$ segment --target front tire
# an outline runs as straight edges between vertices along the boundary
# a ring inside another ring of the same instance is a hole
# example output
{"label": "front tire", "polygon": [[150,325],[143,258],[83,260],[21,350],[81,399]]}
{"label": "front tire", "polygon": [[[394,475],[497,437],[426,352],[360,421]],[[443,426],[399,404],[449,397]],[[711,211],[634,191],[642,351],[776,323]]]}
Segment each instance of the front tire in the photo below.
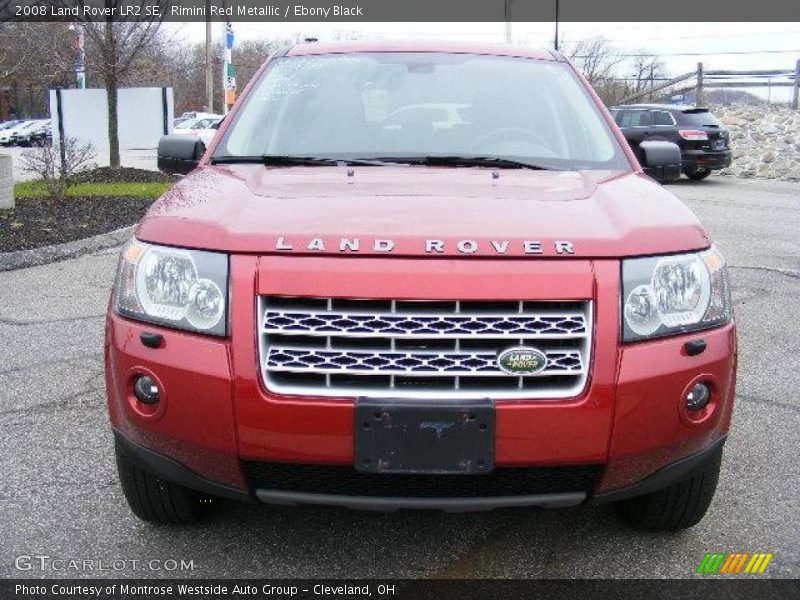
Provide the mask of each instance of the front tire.
{"label": "front tire", "polygon": [[714,496],[719,476],[721,463],[721,451],[708,466],[687,478],[661,490],[620,502],[616,507],[623,520],[635,528],[658,531],[681,530],[694,526],[704,517]]}
{"label": "front tire", "polygon": [[197,523],[207,513],[208,499],[200,493],[164,480],[139,466],[129,459],[116,441],[115,444],[116,464],[123,493],[133,513],[142,520],[158,524],[185,525]]}

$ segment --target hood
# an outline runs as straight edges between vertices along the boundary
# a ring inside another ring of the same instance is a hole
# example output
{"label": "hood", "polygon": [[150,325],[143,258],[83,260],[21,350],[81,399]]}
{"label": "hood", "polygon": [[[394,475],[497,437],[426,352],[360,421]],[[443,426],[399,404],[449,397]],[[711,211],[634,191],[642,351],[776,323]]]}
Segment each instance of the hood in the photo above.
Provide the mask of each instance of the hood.
{"label": "hood", "polygon": [[148,242],[237,253],[411,256],[554,257],[617,257],[687,251],[708,247],[709,239],[693,213],[667,190],[640,174],[602,171],[571,171],[495,170],[483,168],[435,168],[422,166],[269,168],[255,164],[202,167],[183,179],[155,203],[137,229],[136,238]]}

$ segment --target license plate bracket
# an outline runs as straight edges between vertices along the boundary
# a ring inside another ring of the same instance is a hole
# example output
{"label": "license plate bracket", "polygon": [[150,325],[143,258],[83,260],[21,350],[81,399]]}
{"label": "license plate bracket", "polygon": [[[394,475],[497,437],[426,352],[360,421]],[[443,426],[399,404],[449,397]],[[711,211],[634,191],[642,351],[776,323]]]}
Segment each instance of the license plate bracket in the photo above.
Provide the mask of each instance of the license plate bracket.
{"label": "license plate bracket", "polygon": [[385,399],[358,398],[355,405],[354,434],[354,466],[357,471],[373,473],[450,474],[475,474],[491,472],[494,466],[495,404],[489,399],[460,402],[434,402]]}

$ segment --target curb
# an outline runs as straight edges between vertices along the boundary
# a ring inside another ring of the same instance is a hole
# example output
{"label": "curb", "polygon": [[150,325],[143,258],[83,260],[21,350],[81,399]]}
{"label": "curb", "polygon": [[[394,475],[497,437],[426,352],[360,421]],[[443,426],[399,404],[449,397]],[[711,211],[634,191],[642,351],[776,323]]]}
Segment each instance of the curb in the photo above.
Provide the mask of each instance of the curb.
{"label": "curb", "polygon": [[134,225],[91,237],[60,244],[25,250],[0,253],[0,272],[14,270],[42,265],[79,256],[93,252],[122,245],[132,236],[136,226]]}

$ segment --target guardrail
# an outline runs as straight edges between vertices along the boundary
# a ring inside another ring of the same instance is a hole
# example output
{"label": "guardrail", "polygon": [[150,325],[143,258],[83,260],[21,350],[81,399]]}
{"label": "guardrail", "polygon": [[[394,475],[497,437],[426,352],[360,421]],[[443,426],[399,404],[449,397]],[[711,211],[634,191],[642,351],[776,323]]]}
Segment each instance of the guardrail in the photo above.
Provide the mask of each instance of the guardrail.
{"label": "guardrail", "polygon": [[[704,104],[704,91],[708,88],[784,87],[793,87],[791,106],[794,110],[798,110],[798,99],[800,95],[800,60],[797,60],[794,70],[775,70],[741,71],[717,70],[705,71],[702,62],[698,63],[696,70],[682,75],[629,95],[618,102],[620,104],[630,103],[641,98],[648,97],[655,93],[677,85],[685,81],[695,80],[691,85],[681,87],[673,90],[676,94],[695,90],[694,104],[698,106]],[[783,78],[783,81],[773,81],[772,78]],[[767,83],[752,80],[767,79]]]}

